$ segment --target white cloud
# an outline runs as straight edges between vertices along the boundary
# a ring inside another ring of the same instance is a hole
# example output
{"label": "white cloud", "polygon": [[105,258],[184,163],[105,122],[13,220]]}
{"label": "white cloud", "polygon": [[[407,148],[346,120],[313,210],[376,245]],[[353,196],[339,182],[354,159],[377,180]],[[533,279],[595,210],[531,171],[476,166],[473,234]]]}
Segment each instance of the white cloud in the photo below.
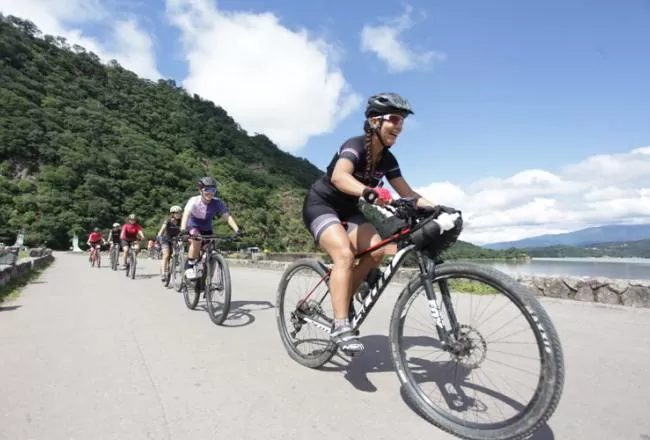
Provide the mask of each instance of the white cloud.
{"label": "white cloud", "polygon": [[462,188],[450,182],[433,183],[417,190],[437,203],[445,204],[462,210],[466,226],[461,238],[477,244],[515,240],[536,235],[560,233],[588,227],[612,223],[650,223],[650,146],[632,150],[628,153],[592,156],[581,162],[564,167],[559,174],[537,169],[525,170],[505,179],[490,178],[481,180]]}
{"label": "white cloud", "polygon": [[374,52],[380,60],[386,63],[390,72],[401,72],[430,66],[434,62],[446,59],[446,55],[441,52],[428,50],[419,52],[409,48],[405,42],[400,39],[401,34],[415,25],[411,17],[412,8],[406,4],[405,12],[401,16],[391,19],[384,19],[385,24],[376,26],[365,24],[361,32],[361,50],[365,52]]}
{"label": "white cloud", "polygon": [[[0,10],[5,15],[12,15],[33,22],[43,34],[47,34],[64,37],[71,46],[77,44],[94,53],[105,62],[115,58],[124,68],[134,71],[140,76],[155,80],[163,76],[157,71],[152,39],[146,32],[139,28],[137,22],[133,19],[122,19],[117,17],[96,0],[0,0]],[[112,34],[111,40],[101,43],[95,39],[84,35],[78,25],[82,23],[92,23],[97,24],[110,23]]]}
{"label": "white cloud", "polygon": [[332,131],[339,121],[348,116],[361,102],[360,96],[352,92],[337,64],[341,53],[335,46],[322,39],[311,36],[304,30],[294,31],[282,25],[273,13],[226,12],[218,10],[211,0],[166,0],[169,20],[180,29],[189,67],[189,74],[182,85],[191,93],[197,93],[223,107],[246,131],[263,133],[285,150],[294,151],[305,145],[309,137]]}

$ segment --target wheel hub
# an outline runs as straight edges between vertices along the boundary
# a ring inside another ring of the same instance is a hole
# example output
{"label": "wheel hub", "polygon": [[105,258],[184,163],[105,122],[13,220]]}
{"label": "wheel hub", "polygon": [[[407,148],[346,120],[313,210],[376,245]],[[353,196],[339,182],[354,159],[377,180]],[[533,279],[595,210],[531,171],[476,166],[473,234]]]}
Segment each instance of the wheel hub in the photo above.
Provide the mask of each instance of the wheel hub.
{"label": "wheel hub", "polygon": [[486,358],[487,350],[487,343],[479,331],[468,325],[460,325],[460,333],[459,337],[450,347],[450,352],[454,360],[465,367],[471,369],[477,368]]}

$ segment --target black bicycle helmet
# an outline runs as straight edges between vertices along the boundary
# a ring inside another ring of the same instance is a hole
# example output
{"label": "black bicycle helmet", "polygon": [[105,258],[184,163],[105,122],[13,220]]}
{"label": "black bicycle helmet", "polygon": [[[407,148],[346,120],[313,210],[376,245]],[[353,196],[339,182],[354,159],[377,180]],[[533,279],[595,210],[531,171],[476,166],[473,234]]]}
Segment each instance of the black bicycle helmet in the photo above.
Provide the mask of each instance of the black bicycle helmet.
{"label": "black bicycle helmet", "polygon": [[210,187],[217,187],[217,183],[216,180],[211,177],[207,176],[200,178],[198,182],[198,186],[201,188]]}
{"label": "black bicycle helmet", "polygon": [[368,100],[364,116],[369,117],[392,113],[414,114],[410,105],[406,99],[395,93],[381,93],[371,96]]}

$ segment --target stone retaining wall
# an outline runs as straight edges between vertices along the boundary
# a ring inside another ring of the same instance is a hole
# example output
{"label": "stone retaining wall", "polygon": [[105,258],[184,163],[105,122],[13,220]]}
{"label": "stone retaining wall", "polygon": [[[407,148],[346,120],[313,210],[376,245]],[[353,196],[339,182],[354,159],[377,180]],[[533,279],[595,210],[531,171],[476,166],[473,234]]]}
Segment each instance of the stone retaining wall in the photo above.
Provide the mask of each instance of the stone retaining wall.
{"label": "stone retaining wall", "polygon": [[[580,277],[549,277],[522,275],[516,275],[512,277],[532,289],[538,296],[542,296],[597,303],[623,305],[633,307],[650,308],[650,280],[632,280]],[[265,260],[255,261],[239,259],[227,259],[232,266],[251,267],[265,269],[284,270],[290,265],[292,261],[275,261]],[[416,269],[402,267],[392,280],[402,283],[408,282],[417,271]]]}
{"label": "stone retaining wall", "polygon": [[22,259],[12,266],[0,265],[0,285],[3,285],[7,283],[12,279],[23,275],[34,269],[39,268],[54,260],[54,256],[50,254],[38,257]]}

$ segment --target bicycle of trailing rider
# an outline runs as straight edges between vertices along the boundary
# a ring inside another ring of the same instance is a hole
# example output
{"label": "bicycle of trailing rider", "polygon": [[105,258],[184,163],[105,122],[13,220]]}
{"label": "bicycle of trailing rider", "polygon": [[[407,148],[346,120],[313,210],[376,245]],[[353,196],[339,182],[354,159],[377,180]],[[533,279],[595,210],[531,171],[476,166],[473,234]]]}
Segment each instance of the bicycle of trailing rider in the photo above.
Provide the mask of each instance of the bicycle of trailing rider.
{"label": "bicycle of trailing rider", "polygon": [[129,242],[128,246],[127,263],[125,271],[126,277],[130,277],[131,279],[135,279],[136,270],[137,262],[137,252],[134,246],[135,242],[136,241]]}
{"label": "bicycle of trailing rider", "polygon": [[[217,246],[218,242],[226,242],[235,240],[238,236],[228,235],[194,235],[190,236],[185,235],[191,239],[202,241],[199,258],[194,267],[198,277],[193,280],[188,280],[183,271],[182,286],[185,303],[188,308],[194,310],[198,303],[201,291],[203,291],[206,302],[206,308],[211,320],[217,325],[221,325],[228,315],[231,301],[231,282],[229,265]],[[221,292],[223,296],[221,308],[214,304],[215,291]],[[213,281],[213,275],[217,275],[217,280]]]}
{"label": "bicycle of trailing rider", "polygon": [[[417,272],[398,295],[389,322],[388,348],[399,379],[407,397],[422,416],[431,423],[459,437],[466,439],[520,439],[530,435],[544,425],[554,412],[561,396],[564,380],[563,354],[558,335],[549,317],[533,293],[510,277],[490,267],[468,262],[445,262],[441,256],[442,251],[452,245],[439,231],[447,229],[451,221],[462,221],[461,212],[447,210],[428,212],[415,208],[412,199],[399,199],[384,207],[404,222],[397,230],[375,246],[359,253],[356,258],[395,242],[398,249],[351,319],[352,328],[358,331],[408,255],[414,255],[417,262]],[[303,366],[319,369],[337,353],[338,348],[329,338],[333,319],[325,311],[325,307],[330,306],[329,279],[331,269],[321,261],[311,257],[293,262],[283,273],[277,293],[276,318],[281,339],[290,357]],[[481,379],[504,361],[498,362],[495,358],[511,359],[519,364],[499,377],[516,382],[508,391],[519,393],[520,383],[532,376],[522,366],[528,363],[528,353],[540,356],[531,364],[539,370],[533,381],[530,403],[520,403],[521,393],[513,398],[492,390],[495,380],[489,379],[478,386],[468,383],[467,378],[476,376]],[[432,327],[424,336],[414,337],[406,335],[407,316],[411,311],[424,313],[417,325]],[[316,276],[299,291],[296,304],[288,304],[289,282],[305,280],[310,274]],[[491,424],[483,422],[491,400],[499,404],[499,411],[505,420]],[[493,321],[485,314],[503,309],[514,304],[516,323],[513,318]],[[414,355],[407,355],[406,351],[417,346],[423,355],[439,351],[434,361],[418,361]],[[528,346],[520,338],[518,324],[533,334],[533,342]],[[426,379],[438,381],[430,393],[422,390],[418,381]],[[299,348],[312,341],[321,342],[312,354],[304,354]],[[477,302],[481,313],[465,318],[465,310]],[[468,416],[473,420],[463,420],[463,415],[478,408],[481,414]],[[318,334],[298,341],[298,336],[311,330]],[[441,404],[434,403],[432,394],[437,391],[442,395]],[[501,356],[509,344],[516,350],[514,354]],[[507,344],[502,340],[512,334],[516,340]],[[297,274],[302,270],[308,273],[302,278]],[[482,283],[486,286],[480,289],[473,283]],[[447,401],[452,409],[441,407]]]}
{"label": "bicycle of trailing rider", "polygon": [[110,253],[110,257],[111,265],[112,270],[116,271],[118,270],[119,262],[119,258],[120,248],[119,244],[117,244],[113,242],[114,243],[111,243]]}
{"label": "bicycle of trailing rider", "polygon": [[95,267],[95,264],[99,269],[101,266],[101,244],[97,243],[95,244],[90,244],[91,247],[89,259],[90,259],[91,267]]}
{"label": "bicycle of trailing rider", "polygon": [[181,237],[173,237],[170,239],[171,247],[171,254],[169,258],[169,265],[167,273],[164,280],[165,287],[168,287],[172,279],[174,280],[174,286],[176,291],[181,292],[181,284],[185,263],[185,253],[184,242]]}

